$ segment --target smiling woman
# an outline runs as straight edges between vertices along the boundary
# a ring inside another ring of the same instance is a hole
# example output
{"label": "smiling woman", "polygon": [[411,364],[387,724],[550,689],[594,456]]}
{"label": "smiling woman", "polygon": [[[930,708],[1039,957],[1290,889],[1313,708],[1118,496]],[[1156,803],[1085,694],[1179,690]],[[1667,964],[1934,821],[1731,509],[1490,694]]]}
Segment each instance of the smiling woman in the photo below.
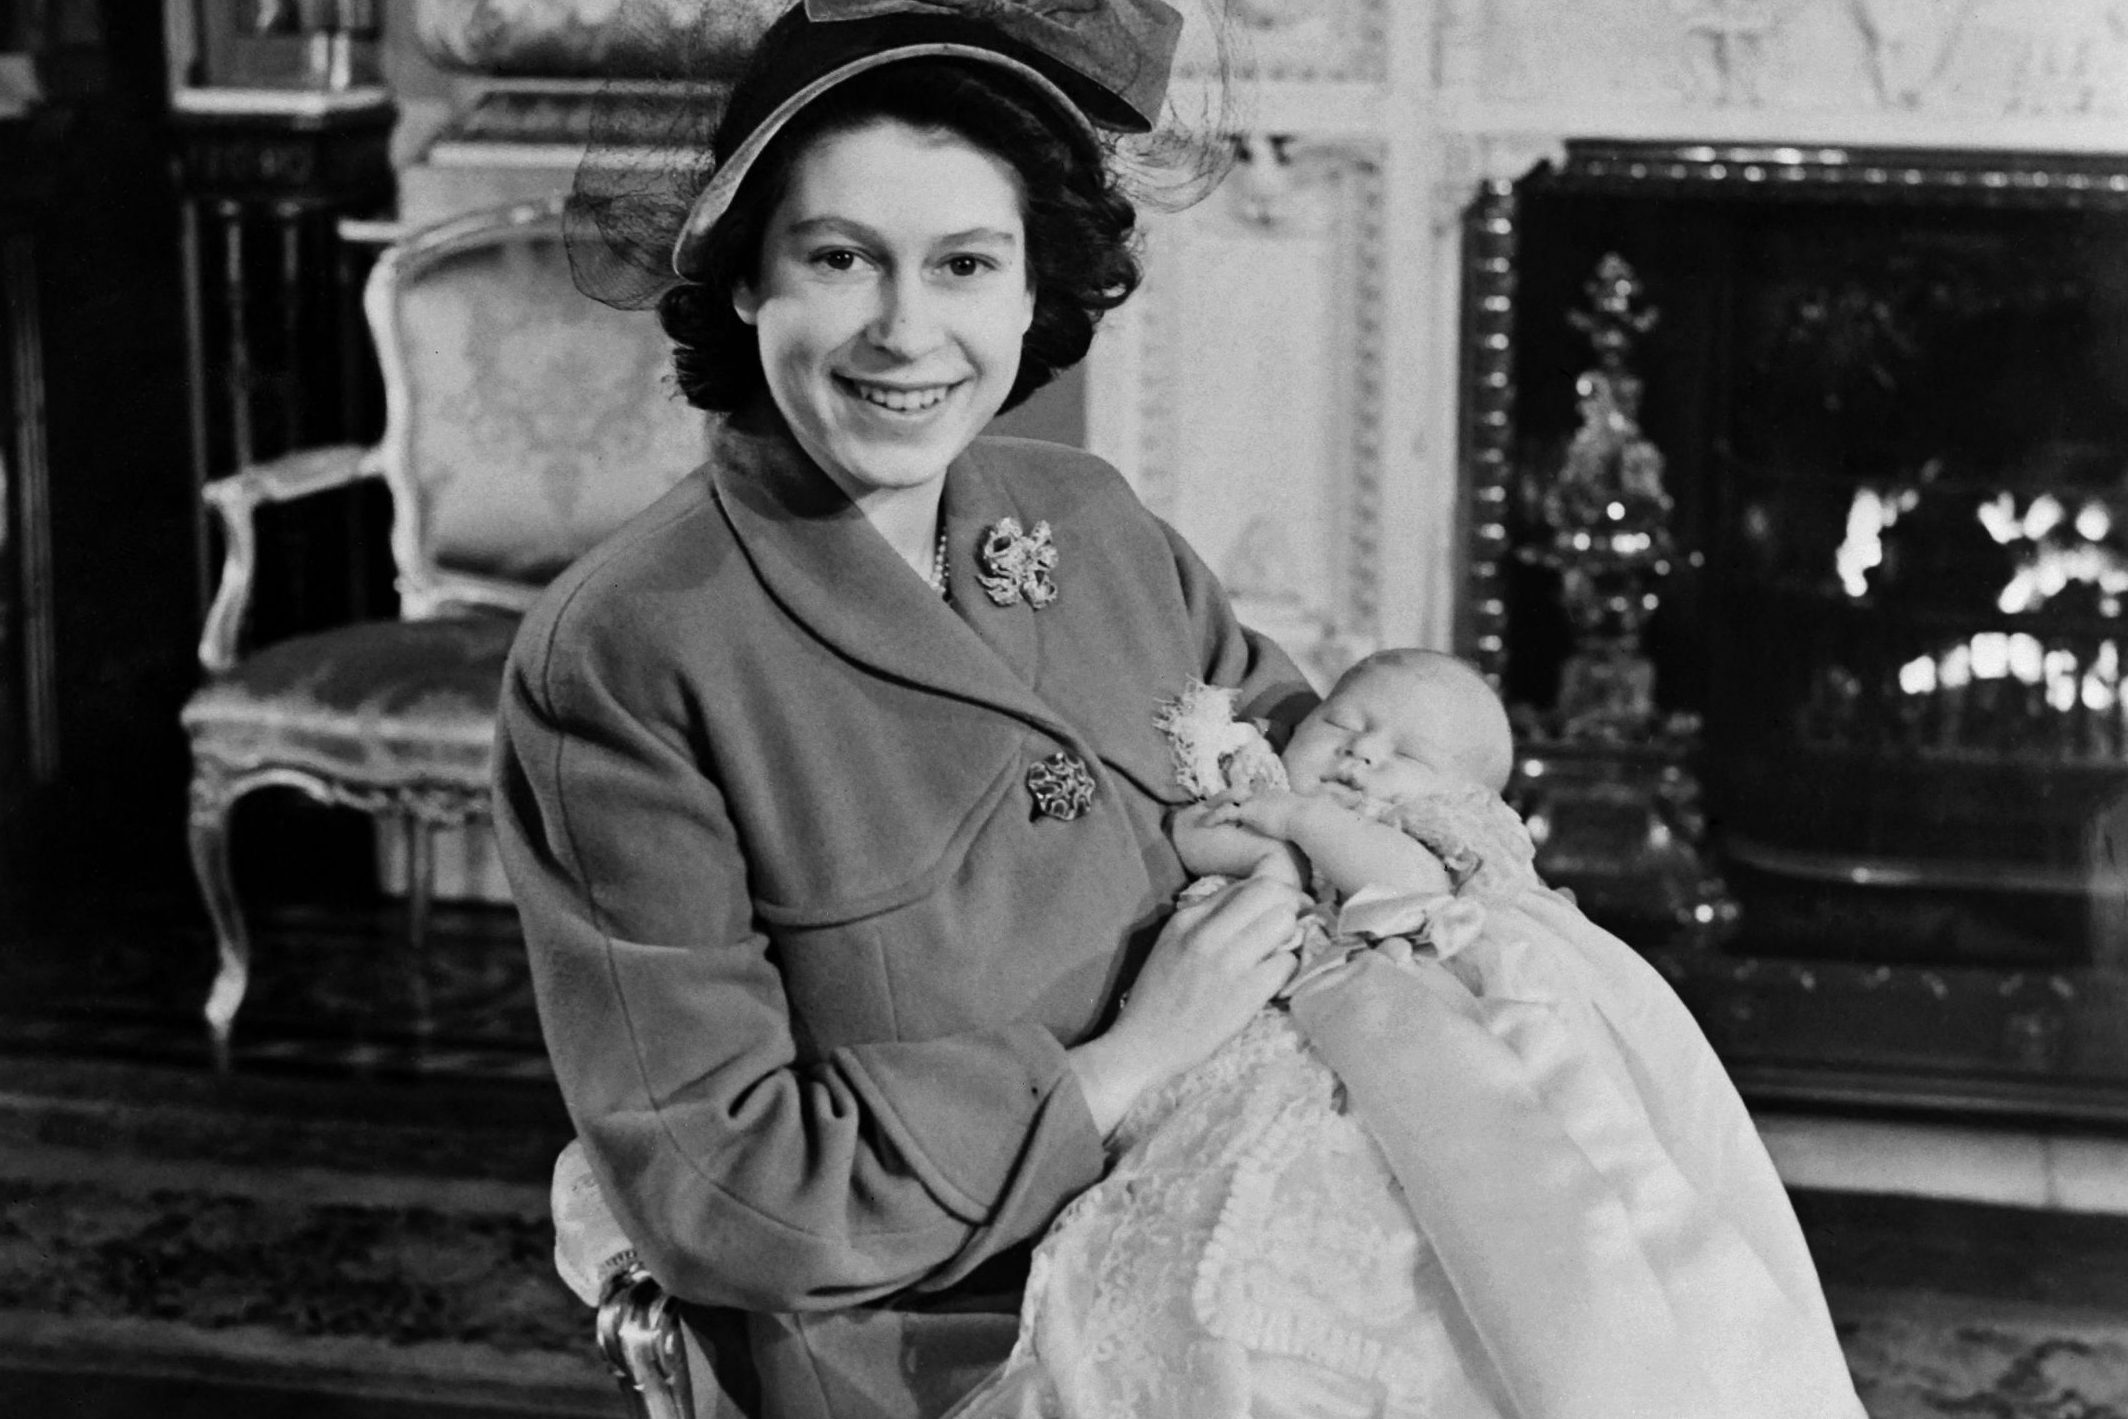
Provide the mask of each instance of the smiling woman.
{"label": "smiling woman", "polygon": [[682,350],[684,390],[703,408],[733,409],[760,389],[758,366],[721,295],[728,287],[756,278],[768,223],[788,189],[795,159],[822,138],[874,123],[898,123],[944,143],[948,138],[994,160],[1015,191],[1013,230],[1023,237],[1025,269],[1036,303],[1006,407],[1012,407],[1084,355],[1100,315],[1130,297],[1141,276],[1130,242],[1137,216],[1102,162],[1095,140],[1072,125],[1045,123],[1010,91],[1011,82],[949,61],[913,60],[858,75],[791,119],[728,195],[718,223],[698,236],[685,237],[677,259],[694,277],[666,293],[660,314]]}
{"label": "smiling woman", "polygon": [[1136,214],[1114,188],[1084,122],[1052,123],[1013,90],[1031,81],[950,60],[926,58],[862,71],[790,116],[732,184],[715,225],[683,236],[680,259],[700,276],[666,295],[660,312],[677,345],[682,390],[702,408],[735,411],[767,388],[801,445],[919,571],[932,565],[938,490],[946,465],[991,420],[1084,356],[1099,314],[1130,296],[1140,276],[1129,242]]}
{"label": "smiling woman", "polygon": [[765,379],[797,442],[914,566],[929,566],[940,486],[946,467],[1002,407],[1016,380],[1035,301],[1025,261],[1019,185],[1009,163],[950,134],[888,121],[816,138],[769,221],[757,274],[732,292],[738,317],[757,330]]}
{"label": "smiling woman", "polygon": [[[1098,459],[1054,445],[977,436],[988,420],[1085,355],[1097,320],[1136,288],[1133,205],[1117,190],[1094,126],[1144,133],[1157,120],[1180,19],[1159,0],[947,6],[928,0],[808,0],[774,25],[723,112],[699,194],[662,235],[678,280],[658,303],[685,396],[724,418],[707,466],[555,583],[514,647],[501,712],[496,828],[522,916],[548,1042],[586,1156],[622,1227],[716,1358],[716,1380],[752,1414],[911,1419],[942,1413],[1010,1349],[1032,1239],[1106,1167],[1105,1138],[1135,1100],[1233,1037],[1291,971],[1301,900],[1289,885],[1258,881],[1171,911],[1185,875],[1163,823],[1181,797],[1153,711],[1196,681],[1235,689],[1241,713],[1290,724],[1313,698],[1284,654],[1241,628],[1202,562]],[[586,199],[578,237],[615,231],[614,209]]]}

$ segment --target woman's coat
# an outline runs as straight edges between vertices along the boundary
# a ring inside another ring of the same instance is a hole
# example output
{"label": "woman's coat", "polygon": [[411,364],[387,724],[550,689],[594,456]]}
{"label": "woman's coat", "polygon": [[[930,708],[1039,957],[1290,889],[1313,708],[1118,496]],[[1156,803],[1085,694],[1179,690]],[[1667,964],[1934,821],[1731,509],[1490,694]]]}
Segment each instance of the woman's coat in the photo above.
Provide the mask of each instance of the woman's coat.
{"label": "woman's coat", "polygon": [[[605,1192],[653,1273],[700,1312],[704,1342],[731,1343],[729,1311],[740,1310],[769,1415],[914,1416],[938,1412],[1010,1347],[1024,1244],[1104,1169],[1103,1148],[1064,1052],[1101,1028],[1185,881],[1161,821],[1183,799],[1154,712],[1193,678],[1243,687],[1241,713],[1290,721],[1314,698],[1277,648],[1241,631],[1211,573],[1098,459],[1050,444],[980,439],[950,469],[943,501],[952,602],[928,589],[769,415],[726,427],[713,460],[558,581],[522,627],[505,683],[500,729],[496,828],[522,916],[550,1050],[567,1103]],[[977,584],[981,539],[1003,517],[1049,525],[1058,553],[1055,603],[995,605]],[[1027,772],[1061,753],[1085,766],[1095,790],[1085,815],[1065,820],[1036,811]],[[753,1381],[727,1356],[718,1373],[742,1403]]]}

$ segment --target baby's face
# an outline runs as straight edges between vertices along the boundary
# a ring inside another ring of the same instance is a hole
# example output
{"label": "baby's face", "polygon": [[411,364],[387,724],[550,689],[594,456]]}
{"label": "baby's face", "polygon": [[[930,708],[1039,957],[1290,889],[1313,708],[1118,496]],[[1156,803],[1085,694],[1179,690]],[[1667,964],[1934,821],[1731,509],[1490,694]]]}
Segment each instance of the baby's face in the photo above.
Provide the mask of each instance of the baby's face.
{"label": "baby's face", "polygon": [[1380,667],[1347,678],[1297,726],[1282,757],[1293,789],[1304,794],[1328,785],[1340,785],[1377,800],[1397,802],[1465,780],[1454,739],[1460,722],[1453,695],[1424,675],[1393,667]]}

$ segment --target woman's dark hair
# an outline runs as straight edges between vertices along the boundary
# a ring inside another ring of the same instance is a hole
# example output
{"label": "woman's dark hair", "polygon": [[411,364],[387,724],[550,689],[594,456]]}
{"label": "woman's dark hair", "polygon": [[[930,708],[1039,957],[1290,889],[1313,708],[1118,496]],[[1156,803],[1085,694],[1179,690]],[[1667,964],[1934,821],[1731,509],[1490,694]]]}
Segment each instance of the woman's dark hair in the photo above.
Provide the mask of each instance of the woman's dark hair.
{"label": "woman's dark hair", "polygon": [[675,381],[691,405],[724,413],[745,406],[766,388],[755,329],[739,319],[731,303],[735,285],[757,281],[766,226],[787,190],[795,158],[817,139],[888,118],[921,130],[945,130],[1007,163],[1018,173],[1022,189],[1028,270],[1036,301],[1016,377],[1002,408],[1010,409],[1086,355],[1099,317],[1128,298],[1142,278],[1134,240],[1135,208],[1116,187],[1096,142],[1049,113],[1050,105],[1004,71],[965,62],[919,59],[881,66],[842,83],[799,112],[756,161],[710,235],[702,280],[676,286],[659,300],[658,317],[674,344]]}

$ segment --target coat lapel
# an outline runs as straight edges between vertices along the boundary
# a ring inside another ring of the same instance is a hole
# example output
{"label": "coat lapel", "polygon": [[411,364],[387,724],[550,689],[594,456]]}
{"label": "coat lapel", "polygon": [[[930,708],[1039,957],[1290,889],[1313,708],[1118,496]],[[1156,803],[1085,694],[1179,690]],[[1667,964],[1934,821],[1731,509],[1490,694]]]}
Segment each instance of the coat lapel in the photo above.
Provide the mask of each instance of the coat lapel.
{"label": "coat lapel", "polygon": [[1039,645],[1034,609],[1021,598],[1001,606],[993,602],[978,583],[978,551],[988,532],[1002,517],[1013,516],[1027,528],[1040,519],[1014,503],[1005,484],[972,447],[950,468],[943,501],[952,603],[959,616],[1001,657],[1023,683],[1033,688],[1038,685]]}
{"label": "coat lapel", "polygon": [[[1032,686],[1035,651],[1032,628],[993,625],[987,598],[972,612],[981,634],[912,574],[854,506],[778,426],[755,418],[728,422],[711,477],[726,516],[768,593],[838,652],[880,674],[1001,709],[1063,739],[1078,736],[1036,694]],[[990,478],[964,459],[949,473],[946,514],[954,598],[983,595],[974,578],[974,540],[987,522],[981,506],[1002,496]],[[955,490],[972,475],[981,488],[965,496]]]}
{"label": "coat lapel", "polygon": [[[1192,647],[1162,638],[1173,622],[1132,611],[1147,604],[1122,591],[1130,579],[1102,562],[1114,549],[1094,540],[1099,519],[1073,515],[1073,501],[1042,484],[1015,484],[985,460],[984,444],[977,443],[954,465],[946,490],[946,509],[955,603],[961,614],[1053,711],[1066,713],[1085,743],[1154,798],[1171,803],[1185,801],[1165,738],[1154,727],[1161,697],[1180,693],[1187,683]],[[976,582],[977,552],[988,530],[1003,516],[1015,517],[1024,530],[1048,520],[1059,550],[1059,603],[1039,612],[1019,597],[1004,606],[994,605]],[[1126,672],[1126,667],[1168,667],[1178,679],[1166,688]],[[1085,615],[1085,607],[1116,597],[1109,614]]]}

